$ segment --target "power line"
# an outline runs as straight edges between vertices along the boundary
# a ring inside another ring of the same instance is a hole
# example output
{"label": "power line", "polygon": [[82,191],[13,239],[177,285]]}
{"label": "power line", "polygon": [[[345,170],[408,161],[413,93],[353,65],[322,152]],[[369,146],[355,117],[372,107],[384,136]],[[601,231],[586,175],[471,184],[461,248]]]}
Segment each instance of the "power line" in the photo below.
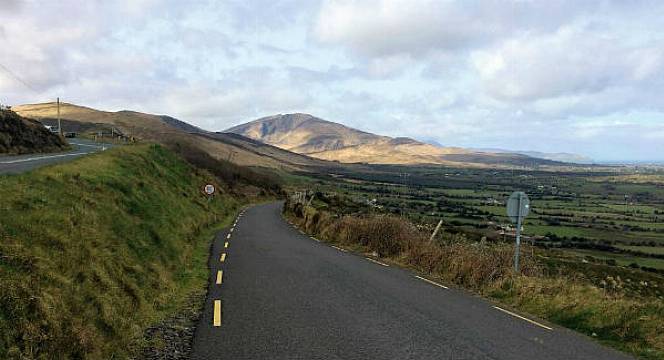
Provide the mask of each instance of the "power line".
{"label": "power line", "polygon": [[36,94],[40,93],[33,87],[25,81],[15,74],[9,69],[7,67],[0,63],[0,68],[1,68],[12,77],[30,90]]}

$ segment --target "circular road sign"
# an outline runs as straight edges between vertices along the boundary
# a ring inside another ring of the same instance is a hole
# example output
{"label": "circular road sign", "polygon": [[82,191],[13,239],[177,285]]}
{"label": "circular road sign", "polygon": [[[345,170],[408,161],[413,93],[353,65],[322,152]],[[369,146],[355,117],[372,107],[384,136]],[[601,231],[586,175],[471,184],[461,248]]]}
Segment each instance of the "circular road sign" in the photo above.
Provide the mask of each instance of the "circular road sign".
{"label": "circular road sign", "polygon": [[215,191],[215,189],[214,185],[210,184],[206,184],[204,188],[204,192],[208,195],[213,195]]}
{"label": "circular road sign", "polygon": [[528,197],[524,192],[518,191],[513,193],[509,198],[507,204],[507,213],[511,221],[515,223],[518,221],[519,215],[522,219],[527,216],[530,210],[530,205]]}

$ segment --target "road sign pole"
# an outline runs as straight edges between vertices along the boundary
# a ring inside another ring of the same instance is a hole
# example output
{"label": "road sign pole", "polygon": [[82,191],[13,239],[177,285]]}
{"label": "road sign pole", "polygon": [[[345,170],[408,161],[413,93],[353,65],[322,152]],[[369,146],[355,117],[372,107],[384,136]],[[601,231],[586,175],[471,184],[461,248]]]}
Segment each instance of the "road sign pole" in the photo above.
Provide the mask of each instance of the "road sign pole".
{"label": "road sign pole", "polygon": [[519,274],[519,265],[520,243],[521,232],[522,220],[522,194],[519,194],[518,201],[518,212],[517,221],[516,238],[515,253],[514,264],[515,272]]}
{"label": "road sign pole", "polygon": [[530,211],[530,201],[525,193],[520,191],[515,191],[509,198],[507,202],[507,214],[512,223],[516,223],[516,239],[514,261],[514,268],[515,272],[519,273],[519,262],[520,250],[521,230],[523,221]]}

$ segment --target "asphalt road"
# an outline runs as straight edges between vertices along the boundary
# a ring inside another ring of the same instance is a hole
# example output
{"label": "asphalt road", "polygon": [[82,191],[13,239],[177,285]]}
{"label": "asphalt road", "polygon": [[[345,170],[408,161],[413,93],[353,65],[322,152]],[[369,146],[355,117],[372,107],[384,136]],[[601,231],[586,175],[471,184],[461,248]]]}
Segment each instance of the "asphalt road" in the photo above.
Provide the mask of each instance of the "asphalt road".
{"label": "asphalt road", "polygon": [[[84,155],[101,150],[102,146],[98,143],[89,140],[74,138],[76,139],[67,139],[70,145],[72,145],[73,149],[65,152],[44,154],[31,154],[11,156],[0,156],[0,174],[14,174],[29,171],[47,165],[69,161]],[[104,147],[108,148],[109,144]]]}
{"label": "asphalt road", "polygon": [[409,271],[369,261],[365,257],[347,252],[316,241],[300,233],[283,220],[280,214],[280,202],[249,208],[231,230],[218,233],[212,248],[210,285],[204,312],[196,329],[193,348],[193,359],[513,359],[625,359],[629,358],[568,330],[527,317],[520,318],[496,308],[494,304],[459,290],[449,289],[425,281]]}

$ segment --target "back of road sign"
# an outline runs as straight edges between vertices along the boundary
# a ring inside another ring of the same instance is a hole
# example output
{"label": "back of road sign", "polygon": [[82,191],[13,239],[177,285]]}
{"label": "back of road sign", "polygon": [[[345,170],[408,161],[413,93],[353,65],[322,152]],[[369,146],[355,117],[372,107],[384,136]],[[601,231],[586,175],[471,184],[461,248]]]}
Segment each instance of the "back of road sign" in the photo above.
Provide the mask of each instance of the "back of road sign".
{"label": "back of road sign", "polygon": [[518,191],[513,193],[508,200],[507,205],[507,213],[510,219],[513,223],[517,223],[519,215],[520,215],[522,219],[526,217],[530,210],[530,206],[528,196],[524,192]]}

